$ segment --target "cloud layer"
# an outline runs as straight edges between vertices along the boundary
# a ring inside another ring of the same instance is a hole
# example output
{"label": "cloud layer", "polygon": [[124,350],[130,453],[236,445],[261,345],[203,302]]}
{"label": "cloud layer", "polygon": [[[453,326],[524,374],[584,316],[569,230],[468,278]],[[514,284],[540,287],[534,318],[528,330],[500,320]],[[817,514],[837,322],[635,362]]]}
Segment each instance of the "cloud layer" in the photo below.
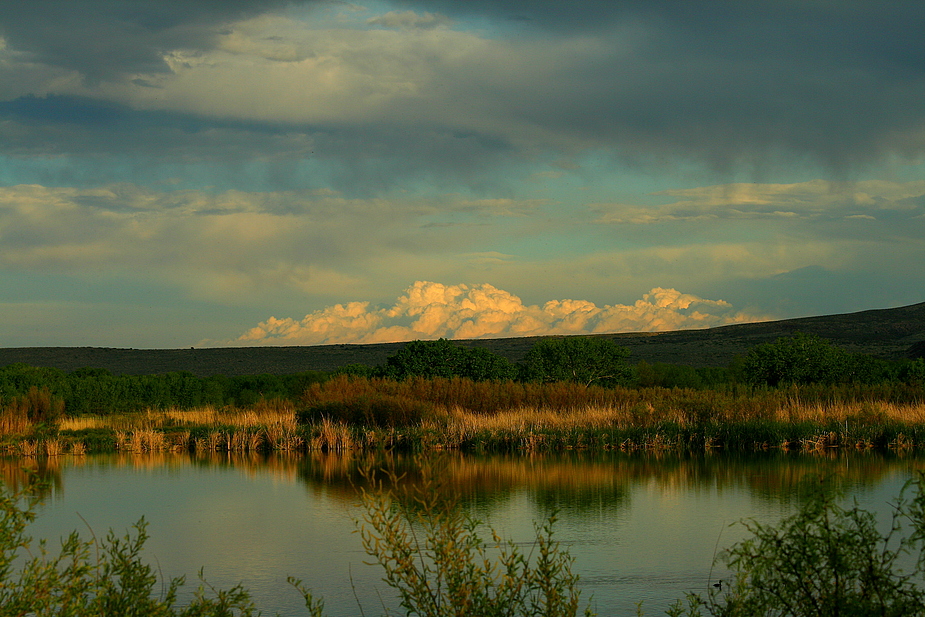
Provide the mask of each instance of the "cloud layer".
{"label": "cloud layer", "polygon": [[[391,307],[377,308],[364,301],[340,304],[310,313],[301,320],[271,317],[228,344],[247,345],[305,345],[392,342],[444,338],[455,339],[499,338],[544,335],[659,331],[702,328],[767,319],[737,311],[727,302],[704,299],[672,289],[655,288],[631,305],[608,305],[601,307],[584,300],[550,300],[541,305],[525,305],[519,297],[488,284],[470,285],[447,285],[433,282],[417,281]],[[216,345],[215,341],[204,341],[200,345]]]}
{"label": "cloud layer", "polygon": [[55,4],[56,19],[49,19],[42,2],[2,1],[0,58],[0,114],[6,151],[140,152],[136,131],[149,133],[144,149],[150,157],[249,156],[238,148],[249,143],[251,152],[295,161],[311,155],[343,170],[366,165],[395,175],[452,174],[461,182],[491,172],[491,161],[520,159],[542,149],[567,157],[595,148],[621,160],[659,167],[667,161],[694,161],[720,168],[759,168],[801,158],[840,168],[873,163],[888,154],[914,158],[925,151],[925,77],[919,69],[925,46],[918,33],[925,20],[925,5],[907,2],[861,3],[787,3],[786,10],[770,10],[776,2],[588,2],[577,5],[548,2],[460,2],[445,0],[405,0],[379,11],[317,1],[152,3],[81,0]]}

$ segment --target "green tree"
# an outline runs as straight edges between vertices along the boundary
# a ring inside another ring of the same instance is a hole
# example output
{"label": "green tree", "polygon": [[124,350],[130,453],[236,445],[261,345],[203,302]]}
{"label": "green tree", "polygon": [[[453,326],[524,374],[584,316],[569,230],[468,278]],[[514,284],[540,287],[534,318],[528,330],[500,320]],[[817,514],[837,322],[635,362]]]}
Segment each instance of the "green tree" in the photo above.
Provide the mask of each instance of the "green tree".
{"label": "green tree", "polygon": [[477,381],[513,379],[516,375],[516,367],[506,359],[483,348],[464,348],[442,338],[434,341],[411,341],[395,354],[388,358],[381,371],[383,376],[394,379],[403,379],[414,376],[429,378],[442,377],[446,378],[463,377]]}
{"label": "green tree", "polygon": [[505,358],[482,347],[473,347],[475,348],[464,349],[463,370],[458,376],[467,378],[477,381],[505,381],[517,379],[517,366]]}
{"label": "green tree", "polygon": [[742,361],[740,367],[742,376],[747,383],[769,385],[774,387],[784,384],[835,383],[850,380],[851,354],[812,334],[797,333],[790,337],[781,337],[776,342],[758,345],[751,349]]}
{"label": "green tree", "polygon": [[522,364],[522,378],[526,381],[554,382],[571,381],[586,385],[598,385],[608,387],[630,383],[633,377],[633,371],[626,361],[630,353],[628,349],[619,346],[607,339],[580,336],[581,337],[550,338],[538,341],[530,350],[525,357]]}

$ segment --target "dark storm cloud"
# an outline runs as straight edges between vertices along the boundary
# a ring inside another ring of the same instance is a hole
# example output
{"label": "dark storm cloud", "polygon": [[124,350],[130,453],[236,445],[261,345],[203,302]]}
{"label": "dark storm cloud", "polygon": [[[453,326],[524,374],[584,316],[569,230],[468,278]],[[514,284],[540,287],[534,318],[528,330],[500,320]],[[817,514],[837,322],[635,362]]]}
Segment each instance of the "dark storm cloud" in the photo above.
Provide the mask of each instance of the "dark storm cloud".
{"label": "dark storm cloud", "polygon": [[12,48],[26,53],[36,62],[76,70],[90,82],[118,77],[126,73],[155,73],[167,70],[161,55],[165,50],[208,47],[218,27],[233,20],[244,18],[296,3],[292,0],[172,0],[151,1],[129,0],[0,0],[0,33]]}
{"label": "dark storm cloud", "polygon": [[125,106],[78,97],[60,96],[37,97],[32,94],[9,101],[0,101],[0,118],[7,120],[15,120],[32,125],[51,124],[68,124],[98,128],[117,124],[132,112]]}
{"label": "dark storm cloud", "polygon": [[[331,172],[379,186],[399,177],[473,178],[502,159],[528,158],[538,151],[570,155],[589,149],[647,163],[685,158],[720,168],[773,166],[781,161],[806,159],[839,169],[871,163],[890,153],[913,157],[925,151],[925,2],[731,1],[692,2],[587,0],[574,3],[540,0],[402,0],[395,5],[457,18],[476,15],[517,24],[526,37],[488,30],[496,53],[467,62],[468,55],[415,57],[432,77],[406,76],[425,96],[386,102],[363,117],[325,117],[315,124],[281,116],[279,122],[250,120],[241,112],[232,120],[206,116],[203,110],[156,112],[68,98],[20,98],[0,107],[0,116],[12,121],[0,129],[3,152],[144,152],[156,157],[271,157],[278,161],[314,157],[339,166]],[[0,32],[10,48],[46,65],[77,70],[91,82],[167,70],[161,54],[173,50],[208,51],[225,24],[292,4],[284,0],[180,1],[71,0],[67,2],[0,0]],[[530,34],[550,43],[591,40],[588,46],[562,44],[562,57],[539,56]],[[376,59],[348,46],[340,60],[373,65]],[[392,67],[366,76],[372,88]],[[396,108],[407,109],[407,118],[399,120]],[[473,103],[460,114],[459,100]]]}
{"label": "dark storm cloud", "polygon": [[695,158],[707,157],[719,165],[764,158],[774,150],[807,155],[836,166],[867,161],[890,151],[912,156],[925,150],[925,18],[925,2],[834,2],[822,1],[765,2],[589,1],[577,3],[538,0],[406,0],[407,5],[457,16],[478,14],[521,22],[540,35],[573,35],[578,31],[612,40],[615,51],[628,33],[637,39],[631,58],[620,54],[575,68],[553,89],[523,98],[518,112],[523,118],[591,138],[598,138],[641,156],[679,151]]}

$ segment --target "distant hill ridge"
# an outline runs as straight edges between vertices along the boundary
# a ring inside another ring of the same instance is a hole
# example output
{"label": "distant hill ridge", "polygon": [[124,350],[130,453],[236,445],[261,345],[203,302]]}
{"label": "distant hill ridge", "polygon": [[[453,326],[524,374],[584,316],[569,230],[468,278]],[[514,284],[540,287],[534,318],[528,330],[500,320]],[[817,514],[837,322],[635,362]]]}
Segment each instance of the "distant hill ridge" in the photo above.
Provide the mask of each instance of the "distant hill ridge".
{"label": "distant hill ridge", "polygon": [[[799,332],[816,334],[850,351],[866,353],[887,359],[922,356],[925,351],[925,302],[903,307],[863,311],[853,313],[724,326],[700,330],[592,335],[612,340],[632,350],[630,361],[662,362],[695,366],[726,366],[736,355],[745,354],[752,346]],[[0,366],[21,363],[70,371],[84,367],[104,368],[115,374],[153,374],[184,370],[197,375],[285,374],[313,370],[329,371],[350,363],[378,365],[402,347],[404,343],[387,344],[174,349],[153,349],[149,350],[83,347],[0,348]],[[551,337],[520,337],[515,338],[464,340],[455,342],[467,346],[481,346],[515,361],[519,360],[538,339]]]}

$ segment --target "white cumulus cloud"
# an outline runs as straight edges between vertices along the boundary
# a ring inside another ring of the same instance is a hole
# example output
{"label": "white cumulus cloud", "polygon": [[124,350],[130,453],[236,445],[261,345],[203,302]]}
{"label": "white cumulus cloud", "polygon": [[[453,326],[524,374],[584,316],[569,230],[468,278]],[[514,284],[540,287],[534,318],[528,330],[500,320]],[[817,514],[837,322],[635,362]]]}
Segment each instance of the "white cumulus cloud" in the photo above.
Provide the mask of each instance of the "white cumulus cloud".
{"label": "white cumulus cloud", "polygon": [[660,331],[699,328],[762,320],[768,317],[742,313],[725,301],[705,299],[673,289],[655,288],[631,305],[616,304],[599,307],[590,301],[568,299],[547,301],[542,305],[526,305],[516,295],[488,284],[465,285],[447,285],[435,282],[419,281],[411,285],[390,307],[375,307],[366,302],[339,304],[312,312],[301,319],[271,317],[252,328],[235,340],[222,342],[204,341],[200,345],[302,345],[394,342],[435,338],[466,339],[640,331]]}

